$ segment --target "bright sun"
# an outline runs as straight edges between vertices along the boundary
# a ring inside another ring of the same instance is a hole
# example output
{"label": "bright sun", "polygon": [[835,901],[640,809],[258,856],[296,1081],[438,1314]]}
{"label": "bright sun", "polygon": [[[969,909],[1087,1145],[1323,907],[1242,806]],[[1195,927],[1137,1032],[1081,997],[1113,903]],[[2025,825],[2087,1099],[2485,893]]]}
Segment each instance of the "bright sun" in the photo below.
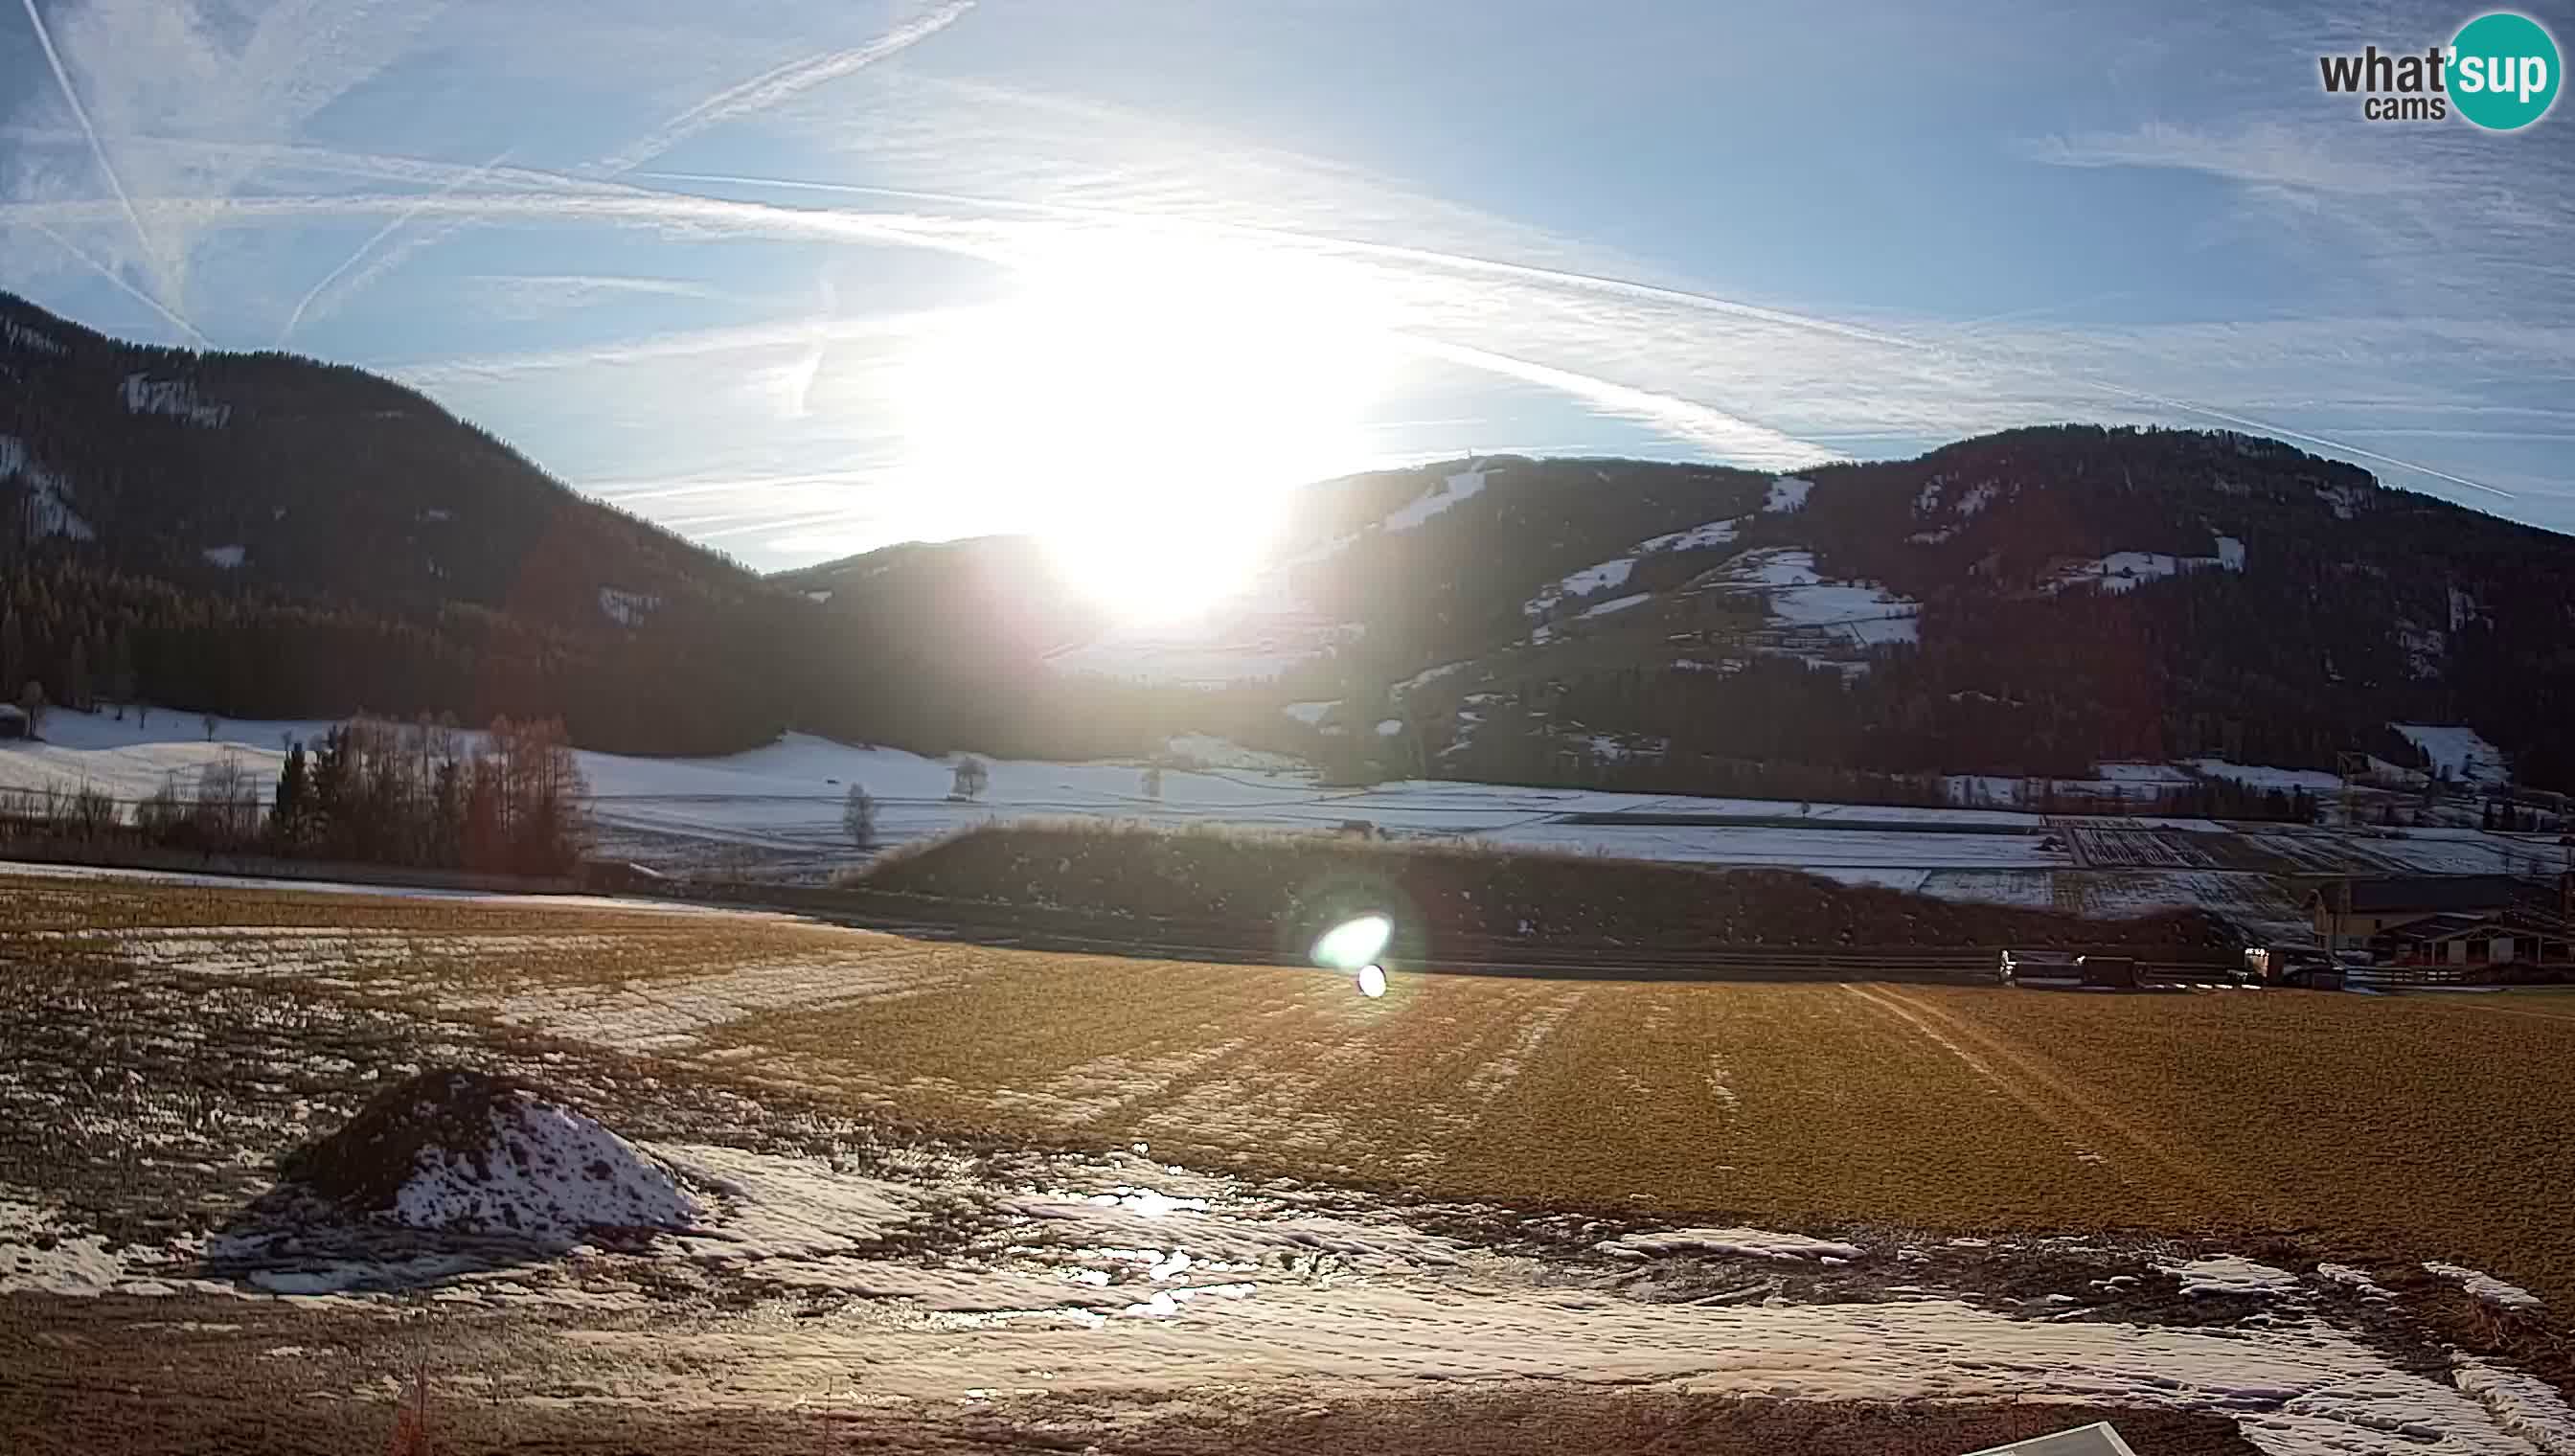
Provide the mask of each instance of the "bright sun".
{"label": "bright sun", "polygon": [[1244,585],[1270,540],[1285,488],[1349,468],[1366,454],[1361,422],[1390,365],[1385,322],[1360,267],[1206,240],[1126,233],[1072,237],[1027,263],[1008,299],[971,311],[907,357],[901,386],[909,474],[948,503],[991,502],[1045,538],[1066,575],[1127,621],[1168,621],[1194,616]]}

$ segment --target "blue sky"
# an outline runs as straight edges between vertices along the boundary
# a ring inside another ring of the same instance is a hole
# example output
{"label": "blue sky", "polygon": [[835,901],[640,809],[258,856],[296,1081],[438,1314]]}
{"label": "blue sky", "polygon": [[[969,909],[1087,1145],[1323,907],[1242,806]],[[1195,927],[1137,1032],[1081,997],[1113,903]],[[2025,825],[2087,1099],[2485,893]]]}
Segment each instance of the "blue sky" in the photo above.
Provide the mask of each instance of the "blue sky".
{"label": "blue sky", "polygon": [[[643,0],[0,1],[0,285],[109,332],[166,342],[294,350],[392,373],[508,438],[568,481],[767,569],[914,538],[1004,530],[1161,532],[1177,549],[1253,520],[1295,482],[1377,464],[1486,451],[1618,453],[1785,467],[1826,457],[1898,455],[1997,427],[2062,420],[2240,425],[2360,462],[2397,484],[2562,531],[2575,519],[2575,112],[2507,136],[2450,124],[2371,123],[2317,86],[2318,51],[2429,46],[2476,12],[2416,6],[1778,5],[1312,0],[755,0],[715,7]],[[2575,38],[2575,4],[2527,11]]]}

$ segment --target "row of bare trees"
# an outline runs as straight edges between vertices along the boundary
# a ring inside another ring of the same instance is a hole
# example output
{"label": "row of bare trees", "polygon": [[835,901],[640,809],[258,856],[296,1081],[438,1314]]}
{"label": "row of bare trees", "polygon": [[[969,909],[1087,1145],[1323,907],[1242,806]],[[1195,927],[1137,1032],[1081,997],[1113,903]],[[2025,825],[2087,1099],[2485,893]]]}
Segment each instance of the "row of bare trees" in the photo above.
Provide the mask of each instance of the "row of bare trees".
{"label": "row of bare trees", "polygon": [[131,808],[93,786],[0,795],[0,819],[23,830],[89,839],[128,834],[153,844],[214,853],[252,852],[512,874],[552,875],[570,872],[588,844],[587,785],[560,722],[497,722],[479,734],[425,719],[407,726],[362,717],[332,728],[313,744],[290,740],[272,790],[263,773],[237,755],[206,762],[184,782],[175,773]]}

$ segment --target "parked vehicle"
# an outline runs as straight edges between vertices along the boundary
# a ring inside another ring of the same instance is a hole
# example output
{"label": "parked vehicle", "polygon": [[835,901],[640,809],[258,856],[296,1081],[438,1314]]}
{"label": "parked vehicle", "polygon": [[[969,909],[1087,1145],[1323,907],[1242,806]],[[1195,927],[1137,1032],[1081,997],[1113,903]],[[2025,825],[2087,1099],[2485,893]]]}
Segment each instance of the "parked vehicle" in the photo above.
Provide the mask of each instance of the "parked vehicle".
{"label": "parked vehicle", "polygon": [[2006,949],[2001,953],[1997,977],[1999,983],[2009,985],[2023,979],[2052,980],[2072,980],[2079,974],[2075,957],[2071,952]]}
{"label": "parked vehicle", "polygon": [[2075,965],[2082,984],[2087,987],[2134,989],[2139,983],[2139,966],[2133,956],[2086,954],[2076,958]]}

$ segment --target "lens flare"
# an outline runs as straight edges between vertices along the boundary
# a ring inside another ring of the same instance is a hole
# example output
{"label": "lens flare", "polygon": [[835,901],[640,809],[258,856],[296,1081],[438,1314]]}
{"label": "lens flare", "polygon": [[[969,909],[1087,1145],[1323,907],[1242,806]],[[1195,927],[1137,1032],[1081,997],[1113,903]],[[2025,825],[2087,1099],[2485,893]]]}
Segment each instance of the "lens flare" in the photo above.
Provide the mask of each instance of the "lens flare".
{"label": "lens flare", "polygon": [[1333,927],[1318,938],[1312,950],[1312,957],[1318,964],[1345,970],[1355,970],[1374,962],[1390,941],[1393,921],[1384,914],[1372,913],[1354,917]]}
{"label": "lens flare", "polygon": [[1381,966],[1371,963],[1361,967],[1357,973],[1357,985],[1362,994],[1369,998],[1380,998],[1385,994],[1386,986],[1385,974]]}

